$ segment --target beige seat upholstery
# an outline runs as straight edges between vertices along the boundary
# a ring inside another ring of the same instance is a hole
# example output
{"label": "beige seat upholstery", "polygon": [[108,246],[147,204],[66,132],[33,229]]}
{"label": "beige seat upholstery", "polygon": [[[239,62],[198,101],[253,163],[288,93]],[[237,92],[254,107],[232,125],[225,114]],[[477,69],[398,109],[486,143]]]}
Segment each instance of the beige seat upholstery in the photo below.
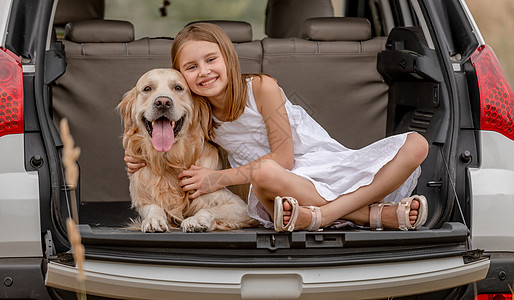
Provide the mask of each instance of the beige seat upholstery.
{"label": "beige seat upholstery", "polygon": [[301,32],[302,38],[275,39],[267,38],[263,40],[263,72],[276,78],[288,97],[292,102],[300,105],[328,131],[334,139],[351,148],[360,148],[385,136],[388,87],[376,69],[377,53],[385,47],[386,38],[371,38],[371,25],[366,19],[352,18],[333,18],[313,18],[304,22]]}
{"label": "beige seat upholstery", "polygon": [[334,17],[334,11],[331,0],[269,0],[266,7],[265,30],[266,35],[271,38],[280,38],[299,37],[299,36],[303,22],[307,19],[317,17]]}
{"label": "beige seat upholstery", "polygon": [[[300,31],[302,38],[267,38],[261,41],[253,41],[251,27],[248,23],[211,21],[221,26],[233,41],[244,73],[266,73],[276,77],[291,101],[301,105],[331,133],[333,137],[349,147],[360,147],[385,136],[387,97],[387,87],[376,69],[377,53],[384,48],[385,38],[371,38],[371,29],[367,20],[346,18],[315,18],[306,21]],[[54,121],[58,122],[63,117],[67,117],[76,143],[83,150],[79,159],[81,170],[81,202],[94,202],[129,201],[128,183],[123,157],[121,120],[115,109],[125,92],[132,88],[143,73],[154,68],[165,68],[171,65],[170,53],[172,39],[158,39],[144,38],[134,41],[134,28],[129,22],[101,20],[97,19],[72,22],[66,25],[63,42],[65,47],[67,66],[66,73],[56,81],[53,91]]]}
{"label": "beige seat upholstery", "polygon": [[55,26],[65,26],[69,22],[73,22],[81,20],[103,19],[104,15],[105,7],[105,0],[62,0],[58,2],[54,22]]}
{"label": "beige seat upholstery", "polygon": [[[79,162],[81,169],[81,202],[98,202],[129,201],[128,181],[123,160],[124,154],[122,146],[122,127],[121,120],[115,109],[125,92],[132,88],[143,73],[154,68],[167,68],[171,66],[170,54],[172,39],[158,39],[144,38],[134,41],[134,29],[131,23],[124,21],[97,20],[84,20],[68,23],[65,28],[63,44],[64,42],[67,65],[66,73],[56,81],[53,92],[54,120],[58,123],[63,116],[69,119],[70,127],[76,143],[82,150]],[[246,22],[223,22],[222,27],[233,41],[241,61],[242,71],[248,73],[261,72],[262,50],[260,41],[252,41],[252,30]]]}
{"label": "beige seat upholstery", "polygon": [[105,10],[105,0],[58,0],[54,21],[54,30],[58,37],[62,37],[64,32],[64,28],[69,22],[73,22],[85,20],[100,20],[104,18]]}
{"label": "beige seat upholstery", "polygon": [[134,29],[131,23],[120,21],[88,20],[69,23],[66,27],[64,43],[67,63],[66,73],[58,79],[53,89],[54,119],[57,123],[63,116],[69,119],[70,127],[76,143],[82,149],[79,161],[81,169],[81,202],[129,201],[128,181],[123,160],[124,153],[121,140],[122,130],[121,120],[115,109],[125,92],[134,86],[138,78],[145,72],[153,68],[171,67],[170,51],[172,39],[154,39],[146,38],[134,41]]}

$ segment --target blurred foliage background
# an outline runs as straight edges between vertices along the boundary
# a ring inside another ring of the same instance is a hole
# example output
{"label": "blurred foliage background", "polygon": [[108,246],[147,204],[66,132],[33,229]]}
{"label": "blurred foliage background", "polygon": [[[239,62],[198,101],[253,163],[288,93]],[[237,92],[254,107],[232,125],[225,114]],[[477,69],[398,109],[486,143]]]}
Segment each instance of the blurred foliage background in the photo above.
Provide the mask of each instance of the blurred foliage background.
{"label": "blurred foliage background", "polygon": [[466,0],[468,6],[487,44],[491,46],[495,52],[505,72],[510,85],[514,88],[514,0],[496,0],[492,1],[480,0]]}
{"label": "blurred foliage background", "polygon": [[[167,6],[163,5],[164,0],[107,0],[106,5],[105,19],[127,20],[134,24],[136,39],[142,37],[174,37],[184,26],[193,21],[206,20],[242,20],[248,22],[252,25],[254,39],[259,39],[264,37],[264,25],[265,11],[267,0],[211,0],[207,1],[203,0],[170,0]],[[123,7],[131,7],[135,9],[127,10]],[[165,15],[161,14],[164,10]]]}

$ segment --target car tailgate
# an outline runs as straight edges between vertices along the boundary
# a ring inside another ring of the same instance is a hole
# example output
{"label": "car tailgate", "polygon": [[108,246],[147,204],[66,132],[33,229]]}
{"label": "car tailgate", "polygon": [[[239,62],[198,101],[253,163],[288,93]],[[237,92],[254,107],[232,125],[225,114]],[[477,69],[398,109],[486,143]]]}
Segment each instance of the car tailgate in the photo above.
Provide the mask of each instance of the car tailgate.
{"label": "car tailgate", "polygon": [[[111,297],[157,299],[176,297],[183,299],[198,299],[206,296],[210,299],[324,299],[383,298],[428,292],[462,285],[485,278],[489,267],[489,261],[480,251],[467,249],[468,230],[462,223],[446,223],[440,228],[411,231],[328,230],[317,232],[278,233],[264,229],[237,230],[228,232],[187,233],[175,232],[148,234],[121,228],[93,228],[88,225],[79,225],[86,252],[85,270],[87,277],[86,285],[88,293]],[[70,257],[64,256],[49,263],[46,280],[48,286],[75,291],[79,286],[76,281],[76,270]]]}
{"label": "car tailgate", "polygon": [[[94,295],[134,299],[206,299],[244,299],[340,299],[383,298],[428,292],[466,284],[484,278],[488,272],[489,260],[484,258],[467,263],[459,256],[423,260],[328,267],[290,268],[260,268],[198,267],[128,263],[111,261],[86,260],[85,265],[87,292]],[[49,262],[45,284],[57,288],[79,291],[79,285],[76,279],[77,271],[75,267],[57,262]]]}

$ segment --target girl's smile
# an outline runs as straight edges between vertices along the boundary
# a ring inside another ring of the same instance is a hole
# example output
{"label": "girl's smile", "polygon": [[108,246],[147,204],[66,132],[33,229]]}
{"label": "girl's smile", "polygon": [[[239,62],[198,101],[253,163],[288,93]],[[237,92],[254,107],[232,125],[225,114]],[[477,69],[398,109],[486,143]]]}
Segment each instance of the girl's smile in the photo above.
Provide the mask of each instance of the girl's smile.
{"label": "girl's smile", "polygon": [[204,87],[209,85],[213,83],[217,80],[217,78],[213,78],[202,82],[200,82],[200,85]]}
{"label": "girl's smile", "polygon": [[216,107],[221,107],[224,102],[225,93],[228,83],[226,65],[218,45],[214,43],[203,41],[192,40],[184,43],[179,53],[179,63],[180,71],[184,76],[192,92],[208,98],[211,103]]}

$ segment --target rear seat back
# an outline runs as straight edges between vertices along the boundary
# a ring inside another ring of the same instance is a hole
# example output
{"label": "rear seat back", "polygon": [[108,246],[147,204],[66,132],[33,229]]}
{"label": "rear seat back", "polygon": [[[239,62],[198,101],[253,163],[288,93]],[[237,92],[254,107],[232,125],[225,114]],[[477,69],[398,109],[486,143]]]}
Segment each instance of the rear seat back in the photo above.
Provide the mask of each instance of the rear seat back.
{"label": "rear seat back", "polygon": [[[67,64],[66,73],[56,81],[53,92],[54,119],[57,124],[64,117],[68,118],[70,127],[76,143],[81,149],[79,161],[81,169],[81,202],[97,202],[130,201],[128,181],[123,160],[124,152],[122,145],[122,128],[121,119],[115,109],[125,93],[132,88],[143,73],[154,68],[167,68],[171,66],[170,54],[172,39],[158,39],[144,38],[134,41],[134,28],[130,22],[95,19],[67,23],[64,34],[64,42]],[[215,22],[225,30],[233,42],[240,59],[242,71],[246,73],[261,73],[262,49],[260,41],[252,41],[252,32],[250,24],[243,22]]]}
{"label": "rear seat back", "polygon": [[266,35],[271,38],[278,38],[299,37],[302,24],[307,19],[317,17],[334,17],[334,9],[331,0],[268,0],[266,9],[265,28]]}
{"label": "rear seat back", "polygon": [[302,38],[293,38],[283,39],[267,38],[262,41],[263,49],[262,71],[276,78],[291,102],[300,105],[329,132],[331,136],[347,147],[360,148],[385,136],[388,87],[376,69],[377,55],[385,46],[386,38],[371,38],[371,25],[366,19],[328,17],[330,18],[313,18],[305,21],[302,28]]}
{"label": "rear seat back", "polygon": [[125,92],[132,88],[143,73],[153,68],[169,67],[171,63],[170,54],[172,39],[154,39],[146,38],[134,41],[134,27],[128,22],[120,21],[91,20],[73,22],[66,25],[64,42],[67,64],[66,73],[58,79],[53,89],[54,119],[57,123],[63,117],[67,117],[76,143],[82,149],[79,161],[81,172],[81,201],[125,201],[129,199],[128,181],[123,160],[124,152],[122,145],[122,128],[120,118],[115,109]]}
{"label": "rear seat back", "polygon": [[57,5],[54,21],[54,25],[58,27],[64,27],[68,23],[82,20],[103,19],[105,12],[105,0],[60,0]]}
{"label": "rear seat back", "polygon": [[[349,147],[361,147],[385,135],[387,96],[387,86],[376,70],[376,55],[385,46],[385,38],[370,38],[371,29],[368,20],[332,18],[307,19],[302,30],[302,38],[288,38],[282,39],[266,38],[261,41],[252,41],[251,25],[243,22],[210,21],[222,27],[232,40],[239,56],[243,73],[266,73],[278,79],[291,101],[302,106],[331,133],[333,137]],[[61,118],[67,117],[76,143],[82,150],[79,162],[81,169],[81,202],[94,202],[129,201],[128,181],[123,160],[124,152],[122,145],[122,124],[115,108],[126,92],[133,87],[141,75],[151,69],[171,66],[170,51],[173,40],[144,38],[134,41],[134,28],[129,22],[101,20],[83,20],[70,23],[66,26],[64,40],[67,63],[66,73],[56,81],[53,92],[54,120],[58,123]]]}

